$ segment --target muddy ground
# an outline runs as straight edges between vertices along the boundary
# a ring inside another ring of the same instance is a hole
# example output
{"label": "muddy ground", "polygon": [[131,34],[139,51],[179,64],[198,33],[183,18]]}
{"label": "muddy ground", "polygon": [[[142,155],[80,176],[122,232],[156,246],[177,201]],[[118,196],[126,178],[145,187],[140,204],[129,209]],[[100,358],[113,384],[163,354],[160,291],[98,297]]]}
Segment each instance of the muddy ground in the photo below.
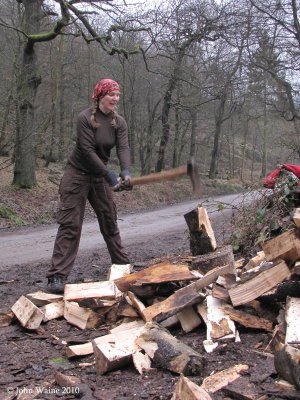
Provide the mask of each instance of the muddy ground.
{"label": "muddy ground", "polygon": [[[76,393],[67,393],[55,383],[54,378],[56,371],[79,377],[84,385],[83,389],[84,399],[115,400],[151,400],[170,400],[179,376],[166,370],[154,369],[142,376],[130,365],[120,370],[110,372],[102,376],[97,376],[93,356],[88,356],[72,361],[67,360],[64,353],[65,345],[61,341],[71,344],[77,344],[108,333],[109,326],[105,325],[100,328],[83,331],[69,324],[62,318],[41,325],[43,329],[40,333],[24,330],[16,320],[10,326],[0,328],[0,399],[16,399],[29,400],[33,387],[38,388],[42,393],[33,398],[47,400],[76,398]],[[231,342],[223,343],[211,354],[206,353],[202,344],[207,335],[204,324],[187,335],[177,326],[169,331],[204,356],[205,365],[202,375],[189,377],[194,382],[200,385],[205,377],[236,364],[247,364],[250,368],[243,378],[242,387],[243,397],[237,397],[227,391],[219,391],[211,396],[214,400],[241,398],[246,399],[300,399],[300,391],[280,390],[274,385],[277,378],[272,355],[264,352],[272,334],[263,331],[247,330],[239,327],[241,341],[237,343]],[[13,304],[21,295],[33,292],[44,287],[46,283],[45,276],[49,264],[15,266],[0,272],[1,306],[2,311],[8,311]],[[186,236],[169,234],[169,236],[156,238],[141,245],[127,248],[136,271],[163,259],[173,259],[178,257],[179,248],[181,254],[189,254]],[[81,282],[87,280],[105,280],[108,264],[108,254],[95,252],[91,254],[85,254],[77,259],[75,266],[69,278],[69,282]]]}

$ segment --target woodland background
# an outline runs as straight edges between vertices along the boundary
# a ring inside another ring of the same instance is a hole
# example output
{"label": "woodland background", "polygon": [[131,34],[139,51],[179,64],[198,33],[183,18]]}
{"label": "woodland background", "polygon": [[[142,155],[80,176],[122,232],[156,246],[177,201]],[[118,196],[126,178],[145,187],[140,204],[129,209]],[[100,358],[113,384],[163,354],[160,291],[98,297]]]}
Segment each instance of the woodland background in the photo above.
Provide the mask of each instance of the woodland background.
{"label": "woodland background", "polygon": [[[0,174],[9,167],[14,188],[33,188],[37,182],[36,174],[41,165],[46,168],[56,163],[64,163],[76,140],[76,121],[79,111],[90,106],[94,85],[105,76],[120,82],[121,96],[118,111],[128,122],[132,165],[135,174],[144,174],[178,166],[194,155],[202,173],[210,179],[223,178],[258,183],[278,164],[287,163],[300,164],[300,27],[299,18],[300,2],[296,0],[241,0],[237,1],[191,0],[166,0],[162,2],[67,0],[0,0],[0,63],[2,74],[2,83],[0,87]],[[112,165],[117,160],[113,154]]]}

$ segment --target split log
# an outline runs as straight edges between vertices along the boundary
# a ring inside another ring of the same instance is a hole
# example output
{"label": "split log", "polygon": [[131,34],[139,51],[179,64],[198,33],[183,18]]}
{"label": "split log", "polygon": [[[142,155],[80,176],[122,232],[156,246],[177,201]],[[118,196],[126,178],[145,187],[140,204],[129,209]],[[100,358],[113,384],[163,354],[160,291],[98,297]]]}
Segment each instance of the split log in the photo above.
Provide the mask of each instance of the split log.
{"label": "split log", "polygon": [[13,312],[10,312],[6,313],[0,313],[0,327],[5,327],[10,325],[14,317],[14,313]]}
{"label": "split log", "polygon": [[158,322],[162,321],[184,309],[185,307],[190,306],[199,302],[205,297],[205,294],[200,291],[205,288],[215,281],[219,276],[232,272],[232,265],[227,265],[222,267],[216,268],[208,273],[197,281],[181,289],[177,290],[174,294],[170,296],[165,300],[159,303],[156,303],[151,306],[147,307],[143,312],[143,320],[148,321],[154,320]]}
{"label": "split log", "polygon": [[196,256],[192,262],[191,267],[192,270],[198,270],[200,273],[205,274],[209,271],[217,267],[228,265],[228,264],[233,266],[231,273],[236,274],[235,264],[234,259],[233,250],[231,245],[227,245],[225,246],[219,247],[213,252],[206,254]]}
{"label": "split log", "polygon": [[138,317],[138,314],[134,308],[130,299],[127,295],[123,294],[117,309],[117,315],[121,317]]}
{"label": "split log", "polygon": [[80,399],[85,400],[89,400],[94,397],[93,396],[92,390],[90,388],[87,384],[81,382],[81,381],[78,377],[71,375],[65,375],[60,372],[56,372],[55,375],[55,380],[59,386],[60,386],[65,389],[64,390],[66,395],[71,394],[71,395],[75,395],[75,397],[80,397]]}
{"label": "split log", "polygon": [[300,208],[297,208],[297,210],[296,208],[293,216],[293,219],[297,227],[300,228]]}
{"label": "split log", "polygon": [[93,346],[91,342],[86,342],[88,343],[79,344],[77,345],[67,346],[65,352],[67,357],[70,358],[88,355],[93,354]]}
{"label": "split log", "polygon": [[201,387],[209,393],[214,393],[226,386],[231,382],[235,381],[237,379],[245,372],[249,369],[248,365],[238,364],[227,369],[213,374],[203,380]]}
{"label": "split log", "polygon": [[300,350],[290,345],[284,345],[281,349],[275,352],[274,363],[277,372],[278,372],[279,376],[296,386],[297,389],[300,390]]}
{"label": "split log", "polygon": [[250,383],[250,378],[241,376],[242,377],[240,377],[234,381],[229,383],[227,386],[222,389],[222,392],[226,395],[231,396],[229,397],[235,399],[250,400],[254,400],[263,399],[261,396],[261,391],[259,387],[255,384],[251,382]]}
{"label": "split log", "polygon": [[64,291],[64,300],[71,302],[77,302],[88,299],[97,299],[114,300],[118,295],[116,286],[114,281],[101,281],[97,282],[91,282],[75,284],[66,284]]}
{"label": "split log", "polygon": [[248,328],[259,329],[265,330],[269,332],[273,330],[273,323],[270,321],[264,318],[257,317],[253,315],[240,310],[234,309],[232,307],[228,306],[224,308],[225,313],[229,316],[231,320],[238,322],[239,324],[244,326]]}
{"label": "split log", "polygon": [[78,303],[74,302],[65,301],[64,313],[64,317],[70,324],[74,325],[83,330],[85,329],[99,327],[104,321],[104,316],[93,311],[93,310],[85,308],[79,306]]}
{"label": "split log", "polygon": [[266,256],[266,260],[269,261],[275,260],[279,258],[285,260],[288,265],[291,265],[300,258],[300,229],[292,229],[294,230],[289,230],[278,236],[262,244],[263,251],[264,251]]}
{"label": "split log", "polygon": [[278,322],[273,332],[272,337],[265,350],[267,352],[274,354],[275,352],[276,351],[281,349],[285,342],[286,330],[285,311],[281,309],[278,314],[277,321]]}
{"label": "split log", "polygon": [[132,355],[138,350],[139,350],[135,342],[136,339],[144,328],[144,321],[133,321],[132,323],[124,324],[112,329],[109,334],[92,340],[92,343],[95,356],[97,374],[101,375],[113,369],[120,368],[129,363],[132,359]]}
{"label": "split log", "polygon": [[230,297],[227,289],[221,286],[216,283],[213,284],[213,289],[212,293],[213,297],[217,298],[218,299],[222,300],[228,303],[229,301],[230,303]]}
{"label": "split log", "polygon": [[282,379],[279,379],[275,381],[275,387],[281,390],[296,390],[295,385],[294,385],[287,381]]}
{"label": "split log", "polygon": [[47,304],[55,302],[60,301],[63,299],[63,295],[47,293],[41,291],[37,291],[37,292],[27,294],[26,297],[31,301],[38,307],[41,307]]}
{"label": "split log", "polygon": [[295,297],[299,295],[300,291],[300,281],[295,281],[290,278],[289,279],[278,284],[273,288],[264,293],[260,296],[259,295],[258,299],[269,304],[271,304],[275,305],[275,303],[285,301],[287,296]]}
{"label": "split log", "polygon": [[288,267],[284,261],[281,262],[262,272],[253,278],[243,283],[237,285],[229,290],[231,301],[234,307],[251,301],[255,299],[275,286],[279,283],[286,279],[289,279],[290,275],[290,271]]}
{"label": "split log", "polygon": [[108,312],[109,310],[109,309],[117,303],[117,300],[115,299],[106,299],[88,298],[86,299],[85,299],[77,301],[80,307],[89,308],[96,311],[100,309],[101,308],[103,312],[106,308]]}
{"label": "split log", "polygon": [[300,276],[300,261],[299,261],[295,263],[292,273],[296,275]]}
{"label": "split log", "polygon": [[107,276],[107,280],[114,280],[128,275],[132,272],[133,266],[130,264],[112,264],[109,269]]}
{"label": "split log", "polygon": [[191,211],[183,215],[188,226],[190,235],[190,247],[192,255],[206,254],[207,253],[212,252],[216,249],[217,245],[215,237],[206,209],[203,207],[199,207]]}
{"label": "split log", "polygon": [[160,322],[160,324],[162,327],[167,329],[179,323],[179,320],[177,315],[176,314]]}
{"label": "split log", "polygon": [[64,302],[62,301],[57,301],[59,302],[55,302],[47,304],[42,307],[41,306],[41,311],[44,313],[43,322],[47,322],[51,320],[59,318],[64,316]]}
{"label": "split log", "polygon": [[135,294],[129,291],[128,292],[128,296],[130,300],[131,301],[133,306],[138,312],[141,316],[143,316],[143,312],[146,307],[145,306],[135,295]]}
{"label": "split log", "polygon": [[164,263],[157,264],[150,267],[121,278],[117,279],[114,281],[118,288],[123,292],[131,290],[131,286],[157,284],[165,282],[169,282],[191,280],[195,280],[199,278],[199,275],[196,274],[189,270],[189,266],[182,264],[177,265],[166,262],[162,262]]}
{"label": "split log", "polygon": [[245,304],[245,306],[254,309],[259,317],[264,318],[267,320],[271,321],[272,323],[276,323],[277,321],[278,311],[275,309],[270,310],[270,308],[259,301],[257,300],[253,300],[250,302]]}
{"label": "split log", "polygon": [[[206,352],[209,353],[213,352],[215,348],[219,347],[218,346],[218,342],[213,342],[213,340],[211,339],[209,330],[207,328],[207,339],[203,341],[203,345]],[[208,315],[207,308],[207,300],[205,299],[202,304],[197,304],[196,309],[197,307],[197,311],[204,321],[206,325],[207,326],[208,326],[208,322],[207,313]]]}
{"label": "split log", "polygon": [[132,354],[133,363],[136,369],[140,374],[141,376],[145,371],[149,371],[151,368],[151,361],[150,357],[146,354],[142,353],[143,352],[139,350]]}
{"label": "split log", "polygon": [[207,392],[207,391],[197,385],[187,378],[182,375],[181,375],[179,379],[175,388],[175,390],[171,399],[172,400],[213,400],[210,396]]}
{"label": "split log", "polygon": [[265,257],[266,257],[264,251],[259,251],[256,256],[250,259],[246,265],[242,268],[242,272],[249,270],[256,267],[263,261],[264,261]]}
{"label": "split log", "polygon": [[202,322],[201,320],[195,311],[192,306],[188,307],[187,307],[176,315],[179,321],[184,332],[188,333],[195,329],[196,327],[200,326]]}
{"label": "split log", "polygon": [[142,332],[136,340],[136,344],[146,352],[153,361],[155,366],[167,369],[178,374],[191,375],[202,375],[204,364],[204,358],[190,347],[183,343],[173,336],[165,329],[153,322],[149,322],[145,326]]}
{"label": "split log", "polygon": [[286,334],[285,343],[288,344],[294,342],[299,342],[300,344],[300,298],[296,298],[288,297],[286,303],[286,309],[285,318],[287,326],[286,329]]}
{"label": "split log", "polygon": [[44,315],[42,311],[37,307],[28,299],[24,296],[21,296],[17,301],[12,307],[11,310],[24,328],[31,330],[37,329],[40,325],[43,319]]}
{"label": "split log", "polygon": [[211,340],[215,341],[227,339],[235,339],[236,330],[234,322],[225,314],[224,307],[228,304],[210,295],[206,297],[207,312],[206,316],[207,334],[207,340]]}

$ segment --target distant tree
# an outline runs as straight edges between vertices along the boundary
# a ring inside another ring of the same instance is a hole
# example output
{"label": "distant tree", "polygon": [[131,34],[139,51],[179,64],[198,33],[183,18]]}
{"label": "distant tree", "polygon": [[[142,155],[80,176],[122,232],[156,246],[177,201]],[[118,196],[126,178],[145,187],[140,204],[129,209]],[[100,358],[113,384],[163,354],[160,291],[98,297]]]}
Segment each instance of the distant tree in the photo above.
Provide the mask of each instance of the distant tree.
{"label": "distant tree", "polygon": [[162,73],[166,79],[163,95],[161,115],[162,131],[158,151],[158,155],[155,170],[158,172],[162,170],[164,166],[166,150],[170,135],[170,124],[169,119],[174,93],[179,81],[181,80],[184,67],[184,62],[194,44],[198,44],[204,41],[214,41],[219,39],[222,26],[219,21],[221,12],[216,3],[214,2],[196,1],[192,0],[187,1],[181,0],[172,0],[165,4],[165,8],[157,10],[154,30],[158,33],[154,38],[154,42],[160,56],[165,58],[168,61],[166,67]]}

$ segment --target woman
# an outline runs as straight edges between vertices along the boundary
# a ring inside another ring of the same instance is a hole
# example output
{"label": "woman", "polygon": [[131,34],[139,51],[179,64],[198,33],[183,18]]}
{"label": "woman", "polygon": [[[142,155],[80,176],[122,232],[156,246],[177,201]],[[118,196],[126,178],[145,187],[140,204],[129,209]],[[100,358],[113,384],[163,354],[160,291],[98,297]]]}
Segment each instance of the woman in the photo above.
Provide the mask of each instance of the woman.
{"label": "woman", "polygon": [[120,175],[125,185],[129,185],[130,179],[130,153],[128,143],[128,135],[126,122],[122,117],[116,114],[115,108],[119,100],[120,90],[118,83],[110,79],[103,79],[95,87],[93,95],[93,107],[83,111],[78,115],[76,145],[67,162],[66,168],[59,187],[60,201],[58,207],[57,220],[59,227],[54,246],[51,269],[47,272],[48,284],[48,290],[53,293],[63,293],[65,281],[73,266],[78,250],[86,202],[88,200],[95,212],[99,223],[100,230],[106,243],[113,264],[126,264],[130,263],[128,256],[122,247],[120,235],[117,223],[117,214],[112,192],[120,189],[121,180],[115,172],[108,170],[107,166],[111,150],[115,145],[121,171]]}

